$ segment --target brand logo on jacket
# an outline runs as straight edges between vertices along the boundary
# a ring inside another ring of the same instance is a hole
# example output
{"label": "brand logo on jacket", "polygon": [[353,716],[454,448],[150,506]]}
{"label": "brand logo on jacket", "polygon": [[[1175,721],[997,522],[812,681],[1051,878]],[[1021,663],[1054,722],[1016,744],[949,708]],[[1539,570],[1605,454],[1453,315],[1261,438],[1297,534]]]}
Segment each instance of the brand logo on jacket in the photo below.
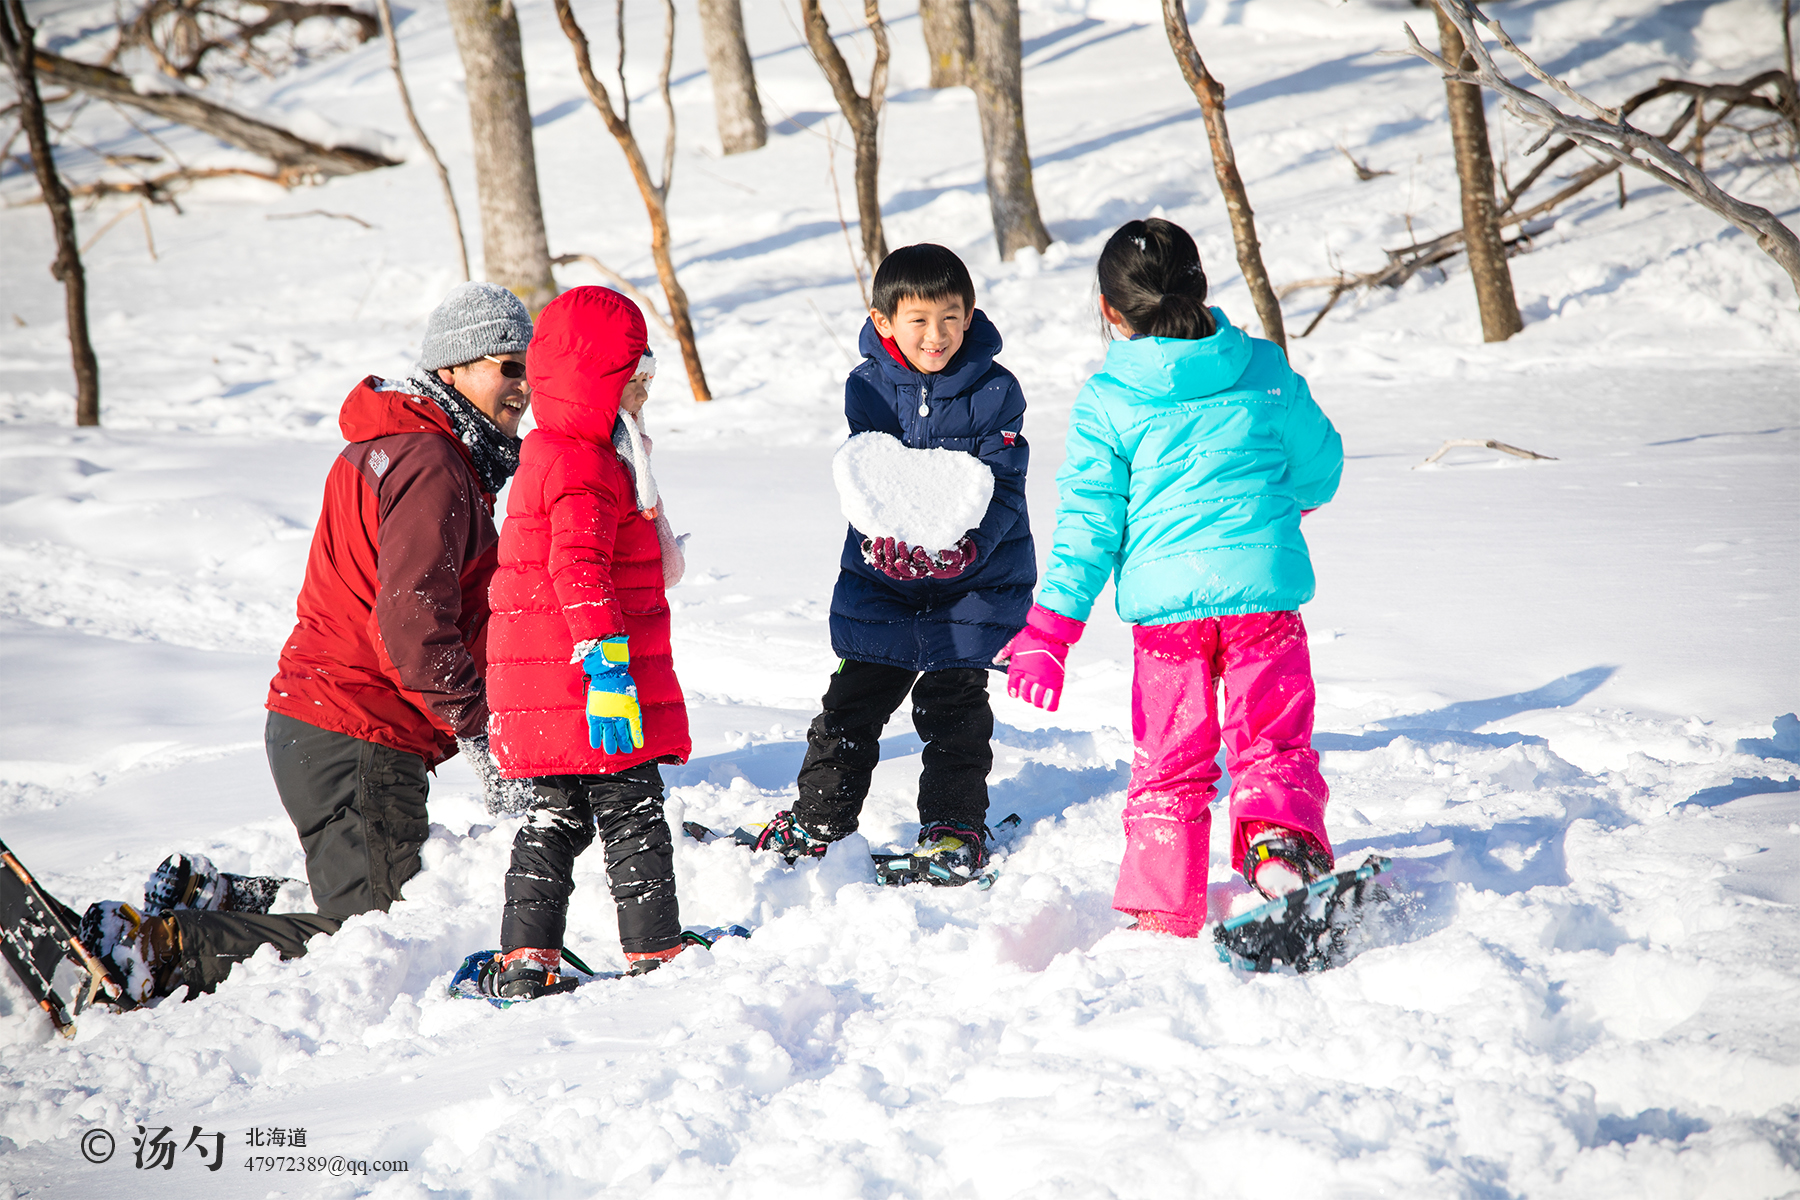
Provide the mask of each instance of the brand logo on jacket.
{"label": "brand logo on jacket", "polygon": [[369,466],[379,478],[383,476],[390,465],[389,455],[379,448],[372,451],[368,457]]}
{"label": "brand logo on jacket", "polygon": [[1005,447],[1009,448],[1014,447],[1019,437],[1019,431],[1002,431],[1001,434],[1003,441]]}

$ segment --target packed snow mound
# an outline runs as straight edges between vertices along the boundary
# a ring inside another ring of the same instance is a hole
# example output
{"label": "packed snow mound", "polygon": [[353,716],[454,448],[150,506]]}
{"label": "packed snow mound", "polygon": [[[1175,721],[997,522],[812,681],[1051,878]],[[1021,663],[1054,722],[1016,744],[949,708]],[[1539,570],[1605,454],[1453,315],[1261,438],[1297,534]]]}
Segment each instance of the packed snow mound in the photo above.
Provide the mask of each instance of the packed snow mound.
{"label": "packed snow mound", "polygon": [[834,456],[833,475],[844,516],[865,537],[890,538],[935,552],[951,548],[982,520],[993,493],[993,476],[986,464],[969,454],[952,450],[910,448],[888,433],[870,432],[852,436]]}

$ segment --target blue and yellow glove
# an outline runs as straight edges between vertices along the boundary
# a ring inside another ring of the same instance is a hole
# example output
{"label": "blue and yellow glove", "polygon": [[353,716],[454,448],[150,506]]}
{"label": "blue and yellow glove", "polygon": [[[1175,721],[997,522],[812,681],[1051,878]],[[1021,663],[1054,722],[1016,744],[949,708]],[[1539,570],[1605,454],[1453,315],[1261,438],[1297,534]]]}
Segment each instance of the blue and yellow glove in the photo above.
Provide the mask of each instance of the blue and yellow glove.
{"label": "blue and yellow glove", "polygon": [[630,658],[627,637],[615,636],[602,641],[599,647],[584,657],[582,666],[588,677],[587,710],[591,747],[609,754],[620,754],[644,747],[644,736],[636,686],[628,670]]}

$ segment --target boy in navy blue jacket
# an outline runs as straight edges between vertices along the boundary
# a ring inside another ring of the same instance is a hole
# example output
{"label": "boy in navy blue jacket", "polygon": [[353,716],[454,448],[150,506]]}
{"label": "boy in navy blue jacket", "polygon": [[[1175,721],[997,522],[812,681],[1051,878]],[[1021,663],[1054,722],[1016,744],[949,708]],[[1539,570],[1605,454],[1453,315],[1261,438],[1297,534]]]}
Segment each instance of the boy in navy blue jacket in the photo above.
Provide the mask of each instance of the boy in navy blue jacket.
{"label": "boy in navy blue jacket", "polygon": [[882,432],[915,449],[941,448],[973,454],[993,471],[993,494],[983,519],[952,548],[913,548],[848,528],[829,618],[833,648],[842,660],[810,728],[796,806],[776,814],[756,843],[789,859],[822,855],[829,843],[854,832],[879,754],[880,730],[911,691],[913,722],[924,744],[919,805],[920,849],[965,877],[986,863],[987,775],[991,767],[993,719],[986,688],[994,657],[1026,620],[1037,576],[1024,490],[1029,451],[1021,430],[1026,403],[1016,377],[993,360],[1003,346],[999,332],[974,303],[973,283],[962,261],[946,247],[922,243],[891,252],[876,271],[872,309],[858,341],[865,358],[846,379],[845,410],[850,433]]}

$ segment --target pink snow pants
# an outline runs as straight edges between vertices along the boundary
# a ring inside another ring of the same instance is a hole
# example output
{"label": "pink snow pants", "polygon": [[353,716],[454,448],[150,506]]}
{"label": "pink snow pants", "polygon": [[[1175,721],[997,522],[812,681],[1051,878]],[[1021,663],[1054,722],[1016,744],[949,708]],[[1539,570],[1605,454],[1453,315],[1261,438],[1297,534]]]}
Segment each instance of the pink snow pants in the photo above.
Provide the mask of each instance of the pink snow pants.
{"label": "pink snow pants", "polygon": [[[1166,625],[1134,627],[1133,731],[1135,751],[1124,821],[1127,842],[1113,905],[1118,911],[1158,913],[1169,932],[1195,934],[1206,920],[1211,802],[1221,773],[1216,761],[1222,734],[1230,776],[1231,864],[1241,871],[1248,822],[1267,821],[1304,834],[1329,856],[1331,851],[1323,820],[1328,793],[1312,743],[1315,697],[1306,633],[1297,611],[1215,617]],[[1219,713],[1218,685],[1223,682],[1223,722]]]}

